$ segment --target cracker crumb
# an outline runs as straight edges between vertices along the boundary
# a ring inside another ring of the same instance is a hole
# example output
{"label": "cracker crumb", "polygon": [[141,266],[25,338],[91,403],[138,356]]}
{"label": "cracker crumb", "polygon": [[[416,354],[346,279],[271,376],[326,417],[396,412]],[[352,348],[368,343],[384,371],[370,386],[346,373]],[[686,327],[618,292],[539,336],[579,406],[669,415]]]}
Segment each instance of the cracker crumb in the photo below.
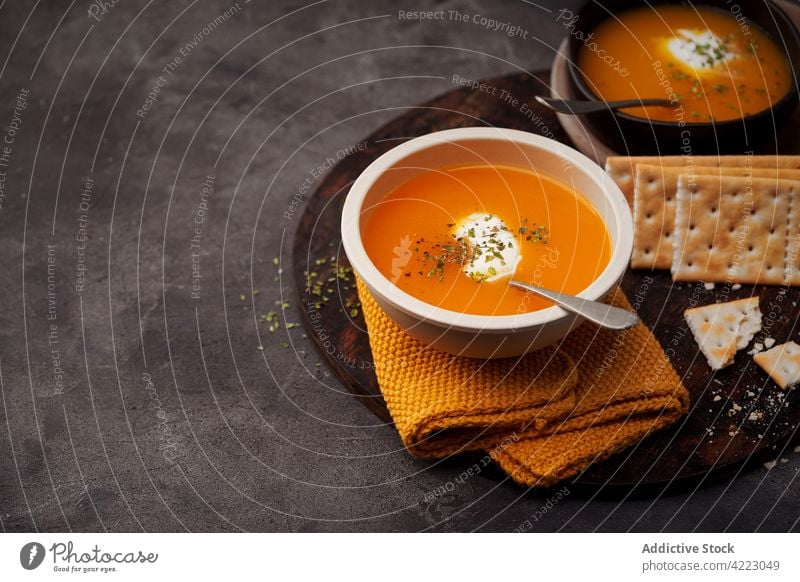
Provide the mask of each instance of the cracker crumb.
{"label": "cracker crumb", "polygon": [[732,285],[731,289],[735,291],[741,289],[742,285],[738,283],[736,283]]}
{"label": "cracker crumb", "polygon": [[770,470],[774,468],[777,464],[777,460],[774,460],[766,462],[762,465],[768,470]]}
{"label": "cracker crumb", "polygon": [[716,402],[720,401],[723,398],[719,395],[715,395],[717,396],[714,396],[713,401]]}
{"label": "cracker crumb", "polygon": [[713,290],[715,288],[715,284],[712,282],[708,282],[704,283],[704,288],[709,291]]}
{"label": "cracker crumb", "polygon": [[760,343],[761,342],[756,342],[751,350],[747,351],[749,355],[754,355],[761,352],[764,348],[764,344]]}
{"label": "cracker crumb", "polygon": [[769,337],[765,339],[763,344],[765,348],[769,349],[770,348],[774,346],[776,340],[773,338]]}
{"label": "cracker crumb", "polygon": [[741,411],[742,407],[738,404],[733,402],[732,407],[732,408],[728,410],[728,416],[732,416]]}
{"label": "cracker crumb", "polygon": [[796,453],[800,453],[800,445],[794,447],[794,452]]}
{"label": "cracker crumb", "polygon": [[761,419],[763,415],[762,413],[758,411],[754,411],[749,414],[748,419],[748,420],[752,421],[756,421],[761,420]]}

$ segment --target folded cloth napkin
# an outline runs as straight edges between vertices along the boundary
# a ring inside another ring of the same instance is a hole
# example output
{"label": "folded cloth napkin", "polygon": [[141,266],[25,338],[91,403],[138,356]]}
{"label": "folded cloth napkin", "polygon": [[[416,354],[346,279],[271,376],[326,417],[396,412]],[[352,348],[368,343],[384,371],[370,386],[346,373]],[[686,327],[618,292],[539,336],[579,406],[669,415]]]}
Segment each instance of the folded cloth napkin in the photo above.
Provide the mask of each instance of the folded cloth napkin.
{"label": "folded cloth napkin", "polygon": [[[517,482],[529,486],[548,486],[578,473],[587,466],[636,443],[654,431],[672,424],[688,410],[689,395],[654,336],[643,323],[619,333],[584,323],[557,344],[517,358],[485,360],[455,356],[429,348],[406,334],[379,308],[362,281],[358,280],[358,291],[367,327],[379,386],[404,446],[417,457],[440,458],[465,451],[484,450]],[[631,309],[624,295],[618,288],[610,294],[609,303]]]}

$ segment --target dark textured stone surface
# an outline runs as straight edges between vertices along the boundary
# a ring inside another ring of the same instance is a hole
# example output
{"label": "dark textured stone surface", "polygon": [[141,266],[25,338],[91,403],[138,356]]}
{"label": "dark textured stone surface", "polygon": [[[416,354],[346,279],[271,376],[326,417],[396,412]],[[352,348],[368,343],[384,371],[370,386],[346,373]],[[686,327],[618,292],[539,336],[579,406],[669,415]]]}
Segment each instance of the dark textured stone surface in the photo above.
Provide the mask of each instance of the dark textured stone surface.
{"label": "dark textured stone surface", "polygon": [[[794,453],[770,472],[760,468],[696,493],[653,500],[599,501],[571,495],[553,505],[545,497],[479,476],[456,482],[463,468],[450,462],[428,463],[409,458],[396,435],[349,395],[329,373],[300,329],[269,331],[257,318],[283,296],[295,297],[290,281],[273,266],[273,256],[288,261],[287,247],[297,220],[284,218],[300,185],[315,182],[317,168],[406,108],[452,88],[451,75],[478,78],[546,66],[563,31],[549,13],[522,2],[445,2],[429,6],[516,23],[528,31],[527,38],[511,37],[470,22],[403,22],[396,11],[421,7],[390,2],[323,2],[305,8],[297,2],[240,2],[237,13],[202,32],[232,4],[224,2],[147,2],[122,0],[97,20],[87,16],[88,2],[7,2],[0,10],[0,123],[5,137],[21,89],[30,90],[10,151],[0,210],[0,272],[3,278],[0,312],[0,373],[2,392],[0,427],[0,522],[3,530],[197,531],[514,530],[529,521],[531,530],[797,530],[800,459]],[[200,299],[192,299],[192,236],[199,225]],[[85,286],[77,290],[81,215],[86,214]],[[194,224],[205,179],[213,174],[213,190],[203,224]],[[152,107],[143,118],[136,115],[162,73],[165,79]],[[94,182],[89,211],[79,208],[87,176]],[[54,348],[63,367],[64,390],[54,386]],[[48,304],[48,245],[55,245],[50,275],[53,304]],[[162,72],[183,47],[186,54],[171,74]],[[450,483],[452,491],[429,502],[431,492]],[[289,306],[286,319],[297,321],[296,305]]]}

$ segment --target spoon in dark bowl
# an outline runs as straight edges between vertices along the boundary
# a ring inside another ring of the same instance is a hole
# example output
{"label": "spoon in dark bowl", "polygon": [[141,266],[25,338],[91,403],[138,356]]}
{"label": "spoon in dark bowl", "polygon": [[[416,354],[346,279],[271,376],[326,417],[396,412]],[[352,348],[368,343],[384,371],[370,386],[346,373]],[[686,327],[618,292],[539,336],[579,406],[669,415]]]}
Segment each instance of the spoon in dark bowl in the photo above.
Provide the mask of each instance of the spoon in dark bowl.
{"label": "spoon in dark bowl", "polygon": [[570,100],[547,98],[540,96],[535,96],[536,101],[555,112],[566,114],[586,114],[604,111],[616,110],[621,108],[647,106],[659,106],[672,107],[678,103],[667,99],[634,99],[610,101]]}
{"label": "spoon in dark bowl", "polygon": [[635,313],[599,302],[585,299],[571,295],[542,288],[517,281],[512,279],[509,284],[528,292],[538,295],[551,301],[571,312],[575,313],[600,326],[614,330],[621,330],[629,328],[637,324],[640,320]]}

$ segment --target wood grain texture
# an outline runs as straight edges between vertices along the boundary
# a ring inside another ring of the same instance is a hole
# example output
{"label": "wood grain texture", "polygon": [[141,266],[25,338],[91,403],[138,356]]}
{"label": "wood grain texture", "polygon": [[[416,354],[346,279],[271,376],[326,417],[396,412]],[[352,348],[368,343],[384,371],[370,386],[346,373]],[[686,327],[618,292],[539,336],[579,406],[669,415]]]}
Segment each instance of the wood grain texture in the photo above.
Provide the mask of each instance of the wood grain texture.
{"label": "wood grain texture", "polygon": [[[682,311],[692,306],[747,297],[755,293],[760,296],[765,330],[755,341],[771,336],[779,343],[798,338],[798,289],[747,285],[735,290],[721,285],[710,291],[701,284],[674,284],[666,271],[627,271],[622,284],[628,298],[657,337],[693,397],[690,413],[678,424],[601,463],[593,465],[571,482],[572,491],[611,497],[651,496],[729,479],[742,469],[777,457],[795,438],[800,417],[800,399],[795,392],[780,390],[744,351],[738,354],[733,365],[713,374],[697,347],[683,319]],[[459,88],[411,110],[365,139],[366,148],[342,160],[330,171],[313,196],[305,201],[306,206],[293,242],[293,275],[303,305],[306,330],[341,380],[361,402],[383,420],[391,421],[377,385],[367,336],[360,313],[351,319],[348,302],[358,301],[353,282],[337,279],[332,299],[319,310],[312,306],[316,297],[305,293],[305,272],[326,269],[315,264],[316,259],[334,257],[347,264],[340,245],[339,221],[342,203],[351,183],[373,159],[403,140],[434,131],[457,127],[490,125],[530,131],[573,145],[553,114],[533,102],[535,94],[549,95],[549,70],[530,74],[516,74],[488,80],[488,84],[504,89],[521,101],[515,107],[484,92]]]}

